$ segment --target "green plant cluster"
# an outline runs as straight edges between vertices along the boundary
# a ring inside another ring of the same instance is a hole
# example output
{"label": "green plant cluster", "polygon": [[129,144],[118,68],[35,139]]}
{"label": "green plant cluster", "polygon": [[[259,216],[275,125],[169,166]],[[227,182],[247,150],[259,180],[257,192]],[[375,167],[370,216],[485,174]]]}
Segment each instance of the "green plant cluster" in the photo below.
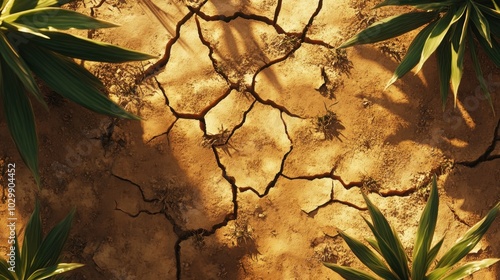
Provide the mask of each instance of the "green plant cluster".
{"label": "green plant cluster", "polygon": [[143,60],[153,58],[152,56],[108,44],[61,32],[70,29],[88,29],[109,28],[117,25],[58,7],[71,0],[0,0],[0,99],[3,104],[3,110],[9,130],[22,158],[33,174],[38,186],[40,181],[38,169],[38,148],[34,114],[32,108],[31,100],[36,100],[47,108],[43,95],[39,89],[35,75],[53,90],[62,96],[78,104],[96,112],[121,118],[138,119],[135,115],[129,113],[103,95],[104,86],[97,78],[82,66],[74,62],[73,58],[92,61],[119,62]]}
{"label": "green plant cluster", "polygon": [[497,67],[500,67],[500,46],[497,40],[500,36],[500,9],[495,0],[386,0],[375,7],[380,7],[392,5],[397,6],[412,6],[420,10],[387,18],[373,24],[350,39],[339,47],[344,48],[359,44],[373,43],[396,37],[426,25],[415,37],[410,46],[407,53],[395,71],[387,86],[388,87],[415,67],[417,72],[421,69],[423,65],[432,54],[436,52],[439,71],[440,85],[440,90],[444,108],[450,89],[450,85],[456,103],[459,86],[463,75],[465,50],[467,46],[471,55],[474,69],[482,90],[493,109],[490,93],[482,72],[477,54],[477,45],[481,46],[487,55]]}
{"label": "green plant cluster", "polygon": [[75,212],[75,210],[72,211],[43,238],[42,224],[41,220],[39,203],[36,202],[35,208],[26,226],[21,252],[18,245],[17,232],[15,238],[15,244],[10,245],[14,248],[15,256],[13,263],[15,267],[11,266],[5,259],[0,258],[0,279],[9,280],[40,280],[64,273],[83,266],[83,264],[75,263],[60,263],[60,256],[67,239]]}
{"label": "green plant cluster", "polygon": [[[500,202],[495,205],[484,218],[472,227],[436,262],[436,258],[444,241],[444,237],[433,245],[433,239],[437,221],[439,203],[436,179],[434,176],[430,196],[420,219],[414,244],[412,261],[407,255],[396,232],[376,206],[364,195],[365,200],[372,222],[364,218],[375,238],[366,240],[374,250],[342,231],[338,232],[359,260],[378,276],[386,280],[452,280],[461,279],[483,268],[489,267],[500,260],[496,258],[486,259],[470,262],[458,267],[454,266],[474,248],[494,221],[500,209]],[[331,263],[324,263],[324,265],[349,280],[376,280],[377,278],[360,270]],[[429,268],[435,263],[432,270]]]}

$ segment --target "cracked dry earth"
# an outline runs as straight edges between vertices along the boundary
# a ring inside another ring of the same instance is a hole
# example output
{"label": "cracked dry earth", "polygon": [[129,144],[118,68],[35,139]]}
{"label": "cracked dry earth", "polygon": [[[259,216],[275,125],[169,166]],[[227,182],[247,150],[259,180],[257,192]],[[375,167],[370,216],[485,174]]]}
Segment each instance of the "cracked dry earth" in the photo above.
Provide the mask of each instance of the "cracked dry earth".
{"label": "cracked dry earth", "polygon": [[[339,228],[360,239],[371,235],[361,216],[368,216],[360,193],[365,192],[393,224],[410,255],[419,218],[427,197],[431,175],[438,174],[441,203],[436,238],[446,237],[443,249],[447,249],[500,199],[500,122],[479,93],[472,69],[465,69],[461,100],[455,109],[451,100],[442,112],[435,64],[431,60],[418,75],[410,74],[384,91],[384,86],[408,45],[412,34],[385,43],[351,48],[345,53],[334,50],[340,43],[371,22],[397,12],[391,9],[371,10],[376,1],[332,0],[286,1],[278,0],[210,1],[150,0],[83,0],[68,8],[123,25],[116,29],[91,31],[79,35],[158,55],[158,59],[147,62],[118,65],[82,62],[108,85],[110,97],[143,118],[141,122],[112,119],[89,112],[47,91],[50,112],[36,107],[43,188],[39,192],[11,142],[3,141],[1,151],[4,162],[17,162],[18,197],[18,224],[24,224],[33,208],[35,196],[41,197],[44,228],[50,228],[75,206],[77,213],[64,257],[64,261],[85,263],[85,267],[72,273],[70,279],[340,279],[338,275],[322,266],[322,260],[359,268],[363,267],[336,233]],[[480,243],[465,259],[472,260],[500,256],[500,224],[497,219]],[[500,72],[483,58],[484,72],[491,87],[495,111],[500,111],[499,90]],[[472,279],[500,279],[500,265],[475,274]],[[4,202],[0,209],[3,223],[8,209]],[[2,136],[7,134],[5,122],[0,121]],[[0,231],[2,240],[7,240],[6,231]]]}

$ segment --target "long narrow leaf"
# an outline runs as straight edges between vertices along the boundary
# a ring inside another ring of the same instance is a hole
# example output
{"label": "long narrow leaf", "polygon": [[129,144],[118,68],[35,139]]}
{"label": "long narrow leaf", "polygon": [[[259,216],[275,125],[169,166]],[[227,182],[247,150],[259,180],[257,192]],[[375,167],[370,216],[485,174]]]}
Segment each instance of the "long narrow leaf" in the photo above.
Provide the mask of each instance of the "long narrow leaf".
{"label": "long narrow leaf", "polygon": [[419,0],[386,0],[381,3],[375,6],[375,8],[392,5],[399,6],[404,6],[409,5],[413,6],[430,5],[434,5],[435,8],[442,7],[446,7],[453,4],[461,0],[450,0],[438,1],[438,2],[430,0],[423,0],[425,1]]}
{"label": "long narrow leaf", "polygon": [[463,237],[457,241],[457,242],[450,250],[445,253],[436,266],[436,268],[440,268],[451,267],[455,264],[471,251],[475,247],[492,223],[495,219],[497,215],[500,210],[500,201],[492,208],[484,218],[467,231]]}
{"label": "long narrow leaf", "polygon": [[420,60],[416,68],[416,72],[420,71],[423,65],[427,60],[436,50],[443,40],[451,26],[460,19],[463,15],[467,6],[464,2],[457,10],[453,9],[447,12],[442,18],[438,20],[436,25],[426,40],[421,53]]}
{"label": "long narrow leaf", "polygon": [[461,279],[472,274],[473,273],[479,270],[490,266],[494,264],[500,260],[500,259],[483,259],[483,260],[471,262],[464,265],[456,269],[441,280],[452,280]]}
{"label": "long narrow leaf", "polygon": [[371,238],[367,238],[365,239],[368,243],[375,251],[381,255],[382,255],[381,250],[380,252],[380,248],[376,240],[377,239]]}
{"label": "long narrow leaf", "polygon": [[50,277],[64,273],[75,269],[84,266],[83,264],[75,263],[61,263],[56,265],[44,268],[42,268],[36,271],[32,274],[30,276],[27,280],[39,280],[46,279]]}
{"label": "long narrow leaf", "polygon": [[407,53],[399,65],[396,69],[392,77],[387,84],[385,88],[387,88],[391,85],[397,80],[402,77],[415,67],[417,64],[419,62],[423,47],[428,36],[433,29],[437,22],[438,21],[434,21],[421,30],[416,36],[410,45]]}
{"label": "long narrow leaf", "polygon": [[494,62],[497,67],[500,67],[500,45],[493,37],[491,42],[493,47],[490,47],[486,41],[482,36],[477,35],[476,38],[479,43],[485,51],[489,58]]}
{"label": "long narrow leaf", "polygon": [[482,88],[483,93],[487,99],[493,112],[495,112],[490,93],[486,82],[483,75],[479,60],[477,57],[475,44],[476,43],[471,40],[469,40],[469,46],[471,55],[476,76],[480,84],[481,90]]}
{"label": "long narrow leaf", "polygon": [[[457,100],[458,90],[463,74],[463,65],[465,48],[468,28],[470,9],[468,8],[465,13],[458,26],[462,26],[462,28],[456,28],[451,37],[451,74],[450,80],[454,97],[454,101],[455,107]],[[467,6],[470,6],[469,2],[467,2]]]}
{"label": "long narrow leaf", "polygon": [[81,66],[61,56],[33,45],[27,45],[28,49],[23,50],[23,54],[31,68],[40,78],[46,82],[48,86],[63,96],[95,112],[112,116],[131,119],[138,119],[138,117],[127,112],[101,93],[99,88],[94,86],[89,78],[81,74]]}
{"label": "long narrow leaf", "polygon": [[46,31],[42,33],[46,35],[51,39],[47,39],[36,37],[31,39],[31,41],[51,50],[66,56],[85,60],[107,62],[116,62],[137,61],[154,58],[155,56],[130,50],[109,44],[90,40],[80,37],[59,32]]}
{"label": "long narrow leaf", "polygon": [[35,7],[39,8],[48,7],[52,7],[56,6],[58,7],[70,2],[74,0],[39,0],[37,6]]}
{"label": "long narrow leaf", "polygon": [[[38,170],[38,144],[37,140],[34,117],[30,101],[26,95],[20,80],[9,68],[0,70],[3,82],[0,90],[3,101],[5,116],[10,133],[23,160],[31,171],[38,186],[40,182],[40,178]],[[5,65],[3,59],[0,59],[2,65]]]}
{"label": "long narrow leaf", "polygon": [[364,264],[371,270],[379,276],[387,280],[400,280],[397,276],[393,274],[385,264],[375,253],[362,243],[340,230],[339,233],[346,242],[352,251],[360,260]]}
{"label": "long narrow leaf", "polygon": [[431,192],[427,203],[421,216],[418,227],[413,251],[412,280],[423,280],[428,269],[427,263],[428,256],[436,225],[439,203],[436,176],[433,176]]}
{"label": "long narrow leaf", "polygon": [[364,193],[363,196],[367,205],[373,224],[368,221],[363,217],[365,221],[370,228],[376,239],[382,255],[394,273],[401,279],[408,279],[409,274],[408,261],[406,254],[399,238],[392,227],[380,211],[368,198]]}
{"label": "long narrow leaf", "polygon": [[346,48],[358,44],[373,43],[393,38],[418,28],[423,25],[432,21],[436,17],[437,13],[433,12],[414,12],[412,13],[408,13],[387,18],[373,24],[350,39],[341,45],[339,48]]}
{"label": "long narrow leaf", "polygon": [[66,30],[71,28],[80,29],[94,29],[115,27],[119,25],[96,19],[74,11],[57,8],[52,8],[48,7],[46,8],[39,8],[20,12],[4,17],[4,22],[11,22],[20,23],[33,28],[39,29],[56,28],[54,29]]}
{"label": "long narrow leaf", "polygon": [[19,23],[11,22],[7,22],[5,21],[1,24],[8,28],[10,32],[16,31],[22,34],[23,37],[27,39],[36,36],[44,38],[49,39],[47,36],[41,33],[37,30],[32,28],[33,27],[27,26]]}
{"label": "long narrow leaf", "polygon": [[15,279],[11,272],[8,270],[9,266],[4,258],[0,258],[0,280],[15,280]]}
{"label": "long narrow leaf", "polygon": [[481,11],[481,12],[485,13],[489,16],[491,16],[496,19],[500,19],[500,11],[492,9],[486,6],[479,3],[475,3],[476,7],[480,9]]}
{"label": "long narrow leaf", "polygon": [[9,12],[10,14],[20,12],[18,11],[22,11],[35,8],[38,1],[39,0],[15,0]]}
{"label": "long narrow leaf", "polygon": [[442,102],[443,111],[444,111],[450,87],[450,81],[452,70],[451,71],[452,66],[451,53],[451,44],[440,44],[436,50],[437,58],[438,71],[440,84],[440,91]]}
{"label": "long narrow leaf", "polygon": [[31,269],[31,265],[33,262],[36,253],[42,241],[42,233],[40,213],[40,207],[37,199],[35,206],[35,208],[26,226],[24,238],[23,245],[21,253],[23,262],[23,272],[27,273],[22,277],[29,275],[33,272]]}
{"label": "long narrow leaf", "polygon": [[444,241],[444,237],[437,243],[429,250],[427,258],[426,266],[428,269],[434,260],[435,260],[438,253]]}
{"label": "long narrow leaf", "polygon": [[377,280],[376,278],[360,270],[355,269],[353,268],[341,266],[331,263],[323,263],[324,265],[337,273],[347,280]]}
{"label": "long narrow leaf", "polygon": [[0,32],[0,54],[3,58],[6,63],[10,68],[15,73],[22,83],[25,88],[34,95],[37,100],[47,108],[46,104],[41,95],[34,79],[29,69],[29,68],[17,52],[11,45],[3,32]]}
{"label": "long narrow leaf", "polygon": [[35,271],[39,269],[56,265],[59,257],[69,234],[70,228],[75,212],[74,208],[67,216],[50,231],[42,242],[36,254],[33,262],[32,267]]}
{"label": "long narrow leaf", "polygon": [[484,16],[481,11],[472,0],[467,3],[471,3],[473,9],[471,12],[471,19],[477,29],[481,35],[482,37],[486,39],[490,46],[492,46],[491,42],[490,27],[488,21]]}

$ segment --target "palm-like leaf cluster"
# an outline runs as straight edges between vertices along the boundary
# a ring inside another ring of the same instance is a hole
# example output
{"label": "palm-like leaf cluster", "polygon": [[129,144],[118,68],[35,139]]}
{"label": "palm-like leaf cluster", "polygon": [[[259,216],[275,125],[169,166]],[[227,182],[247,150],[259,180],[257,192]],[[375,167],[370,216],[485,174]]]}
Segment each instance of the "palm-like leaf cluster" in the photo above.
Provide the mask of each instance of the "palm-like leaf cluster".
{"label": "palm-like leaf cluster", "polygon": [[[452,280],[461,279],[481,269],[492,265],[500,260],[500,259],[486,259],[470,262],[455,269],[454,266],[475,247],[495,219],[500,209],[500,202],[495,205],[484,218],[466,232],[437,262],[431,272],[430,270],[431,264],[435,261],[438,253],[443,243],[443,237],[436,244],[432,245],[433,238],[437,221],[438,207],[439,203],[436,180],[434,176],[430,197],[422,214],[417,231],[413,252],[413,261],[411,265],[402,245],[396,233],[377,207],[365,196],[364,196],[372,222],[365,220],[375,237],[366,241],[375,251],[342,231],[338,231],[353,252],[361,261],[365,265],[378,276],[386,280]],[[357,269],[341,266],[331,263],[324,263],[324,265],[336,272],[346,279],[351,280],[377,280],[374,276]]]}
{"label": "palm-like leaf cluster", "polygon": [[73,11],[57,8],[72,0],[0,0],[0,97],[3,102],[3,110],[12,137],[24,161],[34,175],[35,179],[39,184],[37,141],[34,117],[29,94],[46,108],[47,106],[35,80],[35,75],[56,92],[78,104],[96,112],[122,118],[137,119],[139,118],[125,111],[101,93],[105,87],[95,76],[71,59],[76,58],[84,60],[110,62],[119,62],[143,60],[152,58],[152,56],[111,45],[68,34],[60,31],[71,29],[91,29],[115,27],[115,24],[95,19]]}
{"label": "palm-like leaf cluster", "polygon": [[14,271],[9,270],[10,266],[4,258],[0,259],[0,279],[11,280],[39,280],[48,278],[83,266],[82,264],[74,263],[60,263],[60,256],[65,243],[67,239],[75,211],[71,211],[66,218],[58,224],[43,239],[41,223],[39,203],[37,202],[34,210],[26,226],[22,249],[20,252],[16,234],[15,241],[15,267]]}
{"label": "palm-like leaf cluster", "polygon": [[359,44],[373,43],[398,36],[425,25],[423,29],[416,35],[409,48],[407,54],[396,69],[394,74],[388,83],[387,87],[416,67],[417,73],[433,53],[437,54],[439,72],[441,97],[444,105],[446,101],[451,87],[456,105],[458,91],[463,72],[464,55],[467,45],[471,55],[472,63],[482,90],[492,107],[491,97],[477,57],[477,45],[481,46],[490,59],[494,62],[496,66],[500,68],[500,46],[496,39],[500,37],[500,9],[494,0],[386,0],[375,7],[392,5],[399,6],[413,6],[421,10],[391,17],[375,23],[359,33],[340,46],[340,48],[344,48]]}

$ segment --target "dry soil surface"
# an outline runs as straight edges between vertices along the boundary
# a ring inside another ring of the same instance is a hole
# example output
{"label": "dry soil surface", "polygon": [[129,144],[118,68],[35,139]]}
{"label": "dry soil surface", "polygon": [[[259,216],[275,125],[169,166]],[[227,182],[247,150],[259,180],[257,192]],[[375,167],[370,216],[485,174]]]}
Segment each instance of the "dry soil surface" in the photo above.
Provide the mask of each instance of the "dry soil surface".
{"label": "dry soil surface", "polygon": [[[438,175],[440,202],[436,239],[446,236],[441,254],[500,200],[500,121],[483,98],[468,60],[456,109],[451,99],[442,111],[435,63],[432,58],[418,75],[409,74],[384,91],[385,86],[415,33],[379,44],[354,47],[344,52],[335,48],[366,25],[397,12],[392,9],[371,10],[377,1],[321,0],[288,1],[276,0],[105,0],[101,1],[83,0],[66,7],[122,25],[118,28],[86,32],[79,35],[158,55],[158,60],[120,65],[81,62],[106,83],[111,98],[144,120],[128,121],[97,115],[62,99],[47,90],[50,112],[36,106],[42,181],[40,192],[9,138],[4,120],[0,118],[2,168],[9,162],[16,164],[18,229],[21,233],[37,197],[41,200],[44,226],[49,229],[75,206],[77,213],[64,257],[65,262],[79,262],[87,265],[71,274],[70,279],[341,279],[321,264],[326,261],[359,268],[363,267],[336,232],[338,228],[360,239],[371,236],[362,216],[367,217],[362,191],[380,208],[396,229],[408,254],[412,253],[413,239],[428,193],[432,174]],[[500,222],[499,218],[466,260],[500,257]],[[500,72],[482,56],[484,74],[492,90],[494,110],[500,113]],[[472,279],[500,279],[500,264],[476,274]],[[7,203],[0,204],[1,224],[6,224]],[[0,239],[6,245],[7,232],[2,229]]]}

